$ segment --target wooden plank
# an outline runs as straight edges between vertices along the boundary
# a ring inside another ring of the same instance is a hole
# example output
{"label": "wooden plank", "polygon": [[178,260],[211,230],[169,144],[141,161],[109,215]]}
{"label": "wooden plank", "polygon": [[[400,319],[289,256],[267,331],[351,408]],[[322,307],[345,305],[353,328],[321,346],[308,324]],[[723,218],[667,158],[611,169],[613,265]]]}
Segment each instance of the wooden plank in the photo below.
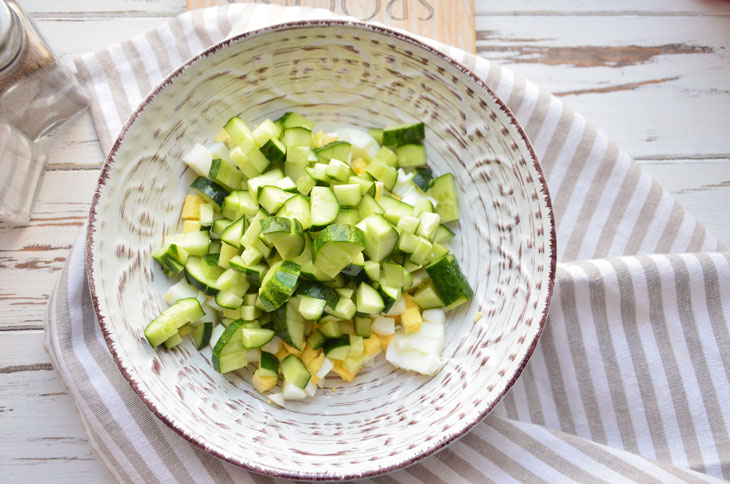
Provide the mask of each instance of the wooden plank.
{"label": "wooden plank", "polygon": [[361,20],[375,21],[441,41],[446,44],[455,46],[470,52],[475,52],[474,12],[474,0],[443,1],[433,0],[389,0],[385,2],[370,2],[339,0],[268,0],[188,0],[188,9],[194,9],[233,3],[247,2],[265,4],[276,4],[284,6],[298,5],[308,7],[328,9],[340,15],[348,15]]}
{"label": "wooden plank", "polygon": [[[18,371],[0,374],[0,421],[0,482],[17,482],[45,484],[50,481],[57,482],[92,483],[110,482],[110,476],[91,451],[74,406],[62,382],[54,370],[43,369],[31,371]],[[24,338],[27,344],[37,345],[42,344],[42,332]]]}
{"label": "wooden plank", "polygon": [[575,15],[590,13],[604,16],[617,15],[666,15],[679,14],[684,15],[691,14],[702,15],[725,14],[730,13],[730,4],[724,0],[706,0],[702,1],[690,0],[664,0],[654,1],[614,0],[607,2],[576,0],[524,0],[505,2],[476,1],[476,15],[498,14],[505,15],[537,14],[553,16],[568,13]]}
{"label": "wooden plank", "polygon": [[730,42],[730,17],[589,17],[555,16],[548,22],[541,16],[478,16],[477,23],[479,53],[532,80],[542,87],[563,96],[566,102],[603,129],[613,139],[634,156],[675,157],[724,156],[730,152],[730,139],[726,135],[730,99],[723,87],[730,78],[730,52],[725,48]]}
{"label": "wooden plank", "polygon": [[126,40],[135,35],[141,34],[158,26],[164,19],[159,17],[139,18],[132,17],[77,19],[66,16],[62,18],[41,18],[36,20],[37,25],[54,50],[62,60],[69,62],[72,57],[96,49],[100,49],[119,42]]}
{"label": "wooden plank", "polygon": [[98,176],[98,170],[52,170],[46,174],[30,224],[23,228],[0,225],[0,238],[3,242],[0,252],[0,269],[4,281],[13,281],[12,285],[5,283],[0,291],[0,329],[41,328],[45,309],[45,302],[56,282],[70,249],[87,217],[91,198]]}
{"label": "wooden plank", "polygon": [[22,0],[22,7],[35,18],[59,16],[81,18],[91,16],[117,17],[122,16],[173,16],[185,11],[185,0],[156,0],[152,2],[148,0]]}
{"label": "wooden plank", "polygon": [[[590,2],[575,0],[520,0],[508,2],[475,1],[482,25],[480,45],[488,58],[501,59],[513,70],[536,81],[540,86],[563,94],[566,101],[609,132],[611,137],[634,154],[640,154],[643,166],[713,233],[730,246],[730,225],[726,224],[729,195],[730,157],[712,158],[705,144],[727,138],[725,131],[709,122],[727,112],[727,92],[721,92],[729,79],[727,49],[730,27],[726,18],[687,19],[691,16],[722,16],[730,12],[730,2],[715,0],[678,0]],[[42,348],[42,331],[5,331],[0,338],[0,368],[27,365],[38,370],[0,373],[0,482],[110,482],[110,476],[90,452],[76,412],[55,371],[46,370],[49,361]],[[96,180],[96,166],[102,159],[88,116],[53,137],[50,168],[33,223],[23,230],[0,227],[0,246],[9,251],[0,254],[3,281],[13,281],[12,293],[0,297],[0,329],[41,326],[45,300],[85,217]],[[39,17],[42,30],[66,60],[89,49],[89,38],[97,49],[154,27],[165,17],[183,11],[183,0],[21,0],[24,6]],[[712,128],[688,135],[683,129],[699,125]],[[676,23],[664,22],[659,16],[675,17],[682,16]],[[581,67],[575,59],[599,59]],[[630,116],[637,119],[631,126],[621,126]],[[628,63],[618,68],[609,65],[616,60]],[[691,50],[709,46],[709,52]],[[677,153],[689,153],[686,158],[677,158]]]}
{"label": "wooden plank", "polygon": [[17,372],[23,368],[30,367],[37,367],[38,370],[45,370],[49,368],[51,363],[49,357],[44,348],[44,332],[39,330],[20,330],[20,331],[5,332],[0,340],[0,374]]}
{"label": "wooden plank", "polygon": [[[602,127],[631,153],[638,156],[679,154],[690,157],[698,154],[721,155],[728,152],[724,127],[729,99],[719,87],[730,77],[730,51],[722,48],[730,42],[727,18],[690,18],[686,17],[620,18],[585,17],[578,23],[570,16],[556,17],[547,22],[541,17],[493,17],[479,16],[477,20],[480,53],[503,64],[538,83],[542,87],[567,96],[567,102]],[[101,47],[157,25],[158,19],[115,19],[93,19],[70,24],[65,20],[41,20],[41,27],[64,57],[87,51],[86,39],[93,35]],[[615,112],[606,110],[604,106],[621,106],[627,116],[616,116]],[[88,155],[99,156],[88,137],[83,143],[89,148]],[[671,111],[683,112],[684,120],[679,124]],[[72,152],[61,163],[77,163]],[[684,133],[684,125],[695,128],[693,133]],[[676,44],[676,38],[688,38],[688,42]],[[66,35],[72,26],[78,34]],[[622,32],[621,40],[614,35],[615,30]],[[667,99],[675,99],[675,104],[667,104]],[[662,116],[653,116],[658,109]]]}

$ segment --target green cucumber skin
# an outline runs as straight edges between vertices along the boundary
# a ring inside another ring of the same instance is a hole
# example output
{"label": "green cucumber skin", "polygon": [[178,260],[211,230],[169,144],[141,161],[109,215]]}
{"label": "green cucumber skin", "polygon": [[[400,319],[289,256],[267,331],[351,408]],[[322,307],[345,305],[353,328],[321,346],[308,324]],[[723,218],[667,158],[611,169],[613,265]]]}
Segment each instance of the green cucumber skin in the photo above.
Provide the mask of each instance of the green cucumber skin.
{"label": "green cucumber skin", "polygon": [[275,163],[282,160],[286,157],[286,149],[280,141],[274,139],[270,139],[259,149],[262,153],[271,163]]}
{"label": "green cucumber skin", "polygon": [[[226,329],[216,343],[212,355],[212,363],[215,370],[220,373],[219,358],[220,360],[221,353],[225,347],[236,333],[241,330],[246,321],[240,319],[239,320],[233,321]],[[241,349],[243,352],[243,347]]]}
{"label": "green cucumber skin", "polygon": [[219,210],[229,193],[225,188],[208,178],[199,176],[195,179],[191,185],[191,187],[203,197],[216,205]]}
{"label": "green cucumber skin", "polygon": [[413,176],[412,182],[420,189],[425,192],[429,189],[433,180],[433,173],[431,169],[427,166],[426,166],[416,168],[414,178]]}
{"label": "green cucumber skin", "polygon": [[325,339],[322,345],[322,348],[325,354],[325,355],[329,355],[332,351],[344,346],[350,346],[350,336],[346,334],[341,336],[334,338]]}
{"label": "green cucumber skin", "polygon": [[326,301],[327,306],[333,309],[335,308],[339,297],[334,289],[317,282],[302,280],[296,293],[319,299],[322,299]]}
{"label": "green cucumber skin", "polygon": [[[216,296],[220,289],[212,285],[210,281],[205,278],[203,273],[197,274],[197,270],[203,271],[202,264],[206,263],[199,257],[189,257],[184,270],[187,281],[192,285],[198,289],[205,292],[206,295]],[[215,261],[213,264],[217,265],[217,256],[215,256]],[[213,256],[213,254],[209,254],[209,255]]]}
{"label": "green cucumber skin", "polygon": [[193,330],[193,337],[196,347],[196,349],[201,350],[206,347],[209,343],[212,335],[213,326],[213,322],[204,322],[194,329]]}
{"label": "green cucumber skin", "polygon": [[[198,319],[205,314],[199,301],[195,298],[186,298],[178,301],[164,310],[160,315],[149,323],[145,329],[144,333],[147,340],[153,348],[158,346],[170,337],[177,333],[178,329],[185,324]],[[161,327],[164,329],[168,328],[170,319],[174,322],[174,331],[163,334],[164,338],[160,339],[154,337],[155,330]]]}
{"label": "green cucumber skin", "polygon": [[473,296],[473,291],[468,281],[461,270],[453,254],[449,254],[439,259],[426,267],[426,270],[433,281],[435,290],[439,297],[447,307],[460,299],[464,298],[464,302],[470,300]]}
{"label": "green cucumber skin", "polygon": [[[269,280],[264,282],[259,291],[259,297],[264,308],[268,313],[284,305],[294,291],[301,272],[301,267],[297,264],[290,261],[284,261]],[[270,291],[277,294],[267,294]]]}
{"label": "green cucumber skin", "polygon": [[289,325],[289,323],[299,323],[303,324],[303,318],[300,320],[296,319],[291,315],[298,315],[300,316],[297,309],[293,307],[292,314],[288,314],[290,304],[284,304],[272,312],[271,315],[272,326],[275,333],[284,342],[298,349],[302,349],[302,343],[305,341],[294,341],[291,336]]}
{"label": "green cucumber skin", "polygon": [[277,357],[273,354],[265,351],[261,351],[259,363],[259,367],[262,369],[275,374],[277,377],[279,370],[279,361]]}
{"label": "green cucumber skin", "polygon": [[409,143],[394,148],[398,158],[398,165],[401,167],[408,167],[425,166],[427,161],[425,146],[421,143]]}
{"label": "green cucumber skin", "polygon": [[314,122],[297,113],[293,112],[286,112],[279,118],[274,122],[281,125],[284,129],[299,128],[305,128],[311,131],[314,127]]}
{"label": "green cucumber skin", "polygon": [[283,359],[280,364],[281,370],[285,380],[303,389],[309,382],[311,378],[311,374],[302,361],[297,356],[290,354]]}
{"label": "green cucumber skin", "polygon": [[[238,161],[214,160],[207,177],[198,177],[191,187],[205,199],[208,224],[220,228],[213,234],[217,240],[227,231],[226,249],[232,249],[221,256],[209,246],[205,253],[199,253],[196,243],[190,254],[197,265],[189,269],[179,254],[167,253],[155,258],[168,275],[183,273],[193,286],[210,295],[231,293],[229,307],[242,297],[247,314],[260,317],[260,326],[267,326],[290,346],[302,336],[298,318],[306,326],[322,305],[321,321],[336,322],[347,332],[338,320],[349,319],[350,307],[340,303],[344,300],[358,310],[353,319],[361,321],[354,328],[360,337],[370,336],[370,318],[359,317],[383,307],[386,312],[404,292],[415,287],[410,272],[420,268],[422,274],[417,290],[429,286],[430,303],[451,309],[472,298],[473,291],[453,255],[443,246],[454,234],[448,226],[432,222],[420,233],[405,220],[402,228],[397,221],[406,215],[418,218],[421,210],[442,214],[441,224],[451,221],[448,214],[459,213],[453,175],[447,173],[435,179],[432,170],[425,164],[424,123],[405,124],[369,130],[386,154],[369,160],[383,164],[376,178],[368,171],[360,176],[330,169],[332,159],[348,164],[353,148],[347,141],[336,141],[318,148],[304,142],[311,138],[315,124],[297,113],[287,113],[269,126],[251,131],[240,118],[232,118],[224,128],[245,154],[255,148],[257,156],[268,158],[269,165],[254,176],[240,169]],[[305,219],[313,217],[311,187],[291,203],[287,199],[279,206],[275,197],[256,201],[266,185],[294,195],[304,174],[312,184],[328,190],[337,206],[322,205],[314,228]],[[398,166],[415,169],[412,183],[438,201],[425,207],[419,202],[412,207],[381,187],[392,190],[398,178]],[[343,357],[352,343],[347,334],[326,336],[316,331],[303,337],[308,343]],[[403,229],[432,242],[433,248],[425,258],[408,255],[398,250],[399,236]],[[224,350],[225,344],[214,354],[214,368],[228,371],[243,363],[234,348],[243,337],[243,332]],[[232,255],[239,258],[230,267],[242,272],[240,279],[254,284],[248,295],[245,288],[231,289],[226,278],[215,278],[218,265],[227,270]],[[231,226],[243,219],[243,233],[247,232],[249,220],[256,214],[269,218],[268,222],[254,220],[262,230],[247,243],[242,243]],[[261,351],[259,366],[265,376],[279,376],[283,368],[276,355]],[[199,349],[208,345],[215,323],[193,323],[193,342]],[[299,150],[297,162],[304,166],[284,180],[282,170],[290,148]],[[393,238],[389,231],[377,224],[369,231],[360,222],[376,213],[399,235]],[[247,180],[274,172],[279,172],[280,177],[259,184],[254,191],[246,190]],[[370,290],[362,305],[368,312],[360,312],[355,300],[360,284],[366,284]],[[381,276],[369,283],[365,263],[375,262]],[[241,317],[243,307],[230,307],[224,323]],[[265,339],[258,330],[244,341],[256,347]],[[298,310],[300,299],[292,294],[314,298],[304,310],[305,318]],[[396,242],[393,250],[387,243],[374,255],[366,249],[392,239]],[[322,179],[311,180],[308,168],[321,165]],[[299,255],[294,233],[303,235],[304,247]],[[300,387],[308,373],[297,370],[294,374]],[[333,276],[336,265],[349,259],[350,263]],[[292,143],[283,144],[287,130],[292,131]],[[380,264],[393,263],[388,272],[381,269]],[[231,183],[235,175],[242,177],[242,183]],[[309,131],[309,138],[298,136],[300,132]],[[292,318],[290,306],[295,309],[298,317]],[[335,219],[325,221],[336,210]],[[378,188],[378,201],[372,198]],[[247,249],[241,260],[241,248]]]}
{"label": "green cucumber skin", "polygon": [[390,126],[383,129],[383,134],[382,144],[386,146],[398,146],[411,143],[416,143],[422,141],[425,137],[425,124],[419,121],[418,123],[406,124],[395,126]]}
{"label": "green cucumber skin", "polygon": [[359,245],[364,248],[366,246],[365,239],[366,241],[365,233],[357,227],[344,224],[331,224],[318,233],[317,237],[313,242],[313,254],[315,259],[320,249],[326,244],[332,242],[347,242]]}

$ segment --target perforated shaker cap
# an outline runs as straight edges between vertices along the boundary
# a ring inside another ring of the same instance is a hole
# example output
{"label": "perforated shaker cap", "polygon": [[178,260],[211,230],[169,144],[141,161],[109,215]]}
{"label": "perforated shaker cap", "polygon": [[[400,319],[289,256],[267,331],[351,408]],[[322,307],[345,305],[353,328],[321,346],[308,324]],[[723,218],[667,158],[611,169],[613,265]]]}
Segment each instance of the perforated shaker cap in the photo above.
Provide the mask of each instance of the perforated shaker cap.
{"label": "perforated shaker cap", "polygon": [[23,30],[17,15],[4,0],[0,0],[0,70],[6,68],[16,57],[22,46],[23,38]]}

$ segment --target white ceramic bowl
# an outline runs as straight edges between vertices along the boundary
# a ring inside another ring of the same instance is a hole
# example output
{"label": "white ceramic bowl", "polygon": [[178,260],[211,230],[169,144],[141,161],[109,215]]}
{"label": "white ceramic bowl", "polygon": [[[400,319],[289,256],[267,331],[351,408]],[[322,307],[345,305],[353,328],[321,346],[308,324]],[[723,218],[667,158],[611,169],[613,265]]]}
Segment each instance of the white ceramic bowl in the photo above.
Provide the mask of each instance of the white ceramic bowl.
{"label": "white ceramic bowl", "polygon": [[[156,88],[131,117],[106,160],[92,205],[88,235],[88,276],[99,321],[114,358],[136,392],[156,415],[189,441],[230,462],[268,475],[304,479],[344,479],[377,475],[415,462],[453,441],[479,422],[511,387],[529,359],[545,323],[553,282],[556,256],[553,215],[543,174],[526,136],[502,101],[468,69],[420,42],[384,28],[342,21],[305,21],[268,28],[222,42],[182,66]],[[144,326],[166,306],[162,296],[170,283],[151,260],[151,252],[161,244],[164,234],[178,230],[181,205],[193,176],[179,159],[196,142],[210,142],[229,117],[240,114],[252,124],[294,109],[324,126],[342,124],[366,127],[420,120],[426,122],[429,163],[436,173],[454,172],[461,190],[461,218],[452,247],[476,293],[469,305],[448,314],[444,368],[432,379],[397,370],[381,359],[376,367],[362,371],[351,385],[333,377],[313,400],[288,403],[285,409],[272,406],[250,386],[251,368],[241,371],[242,377],[216,374],[207,358],[188,341],[173,351],[152,350],[143,337]],[[475,324],[474,315],[480,310],[484,316]]]}

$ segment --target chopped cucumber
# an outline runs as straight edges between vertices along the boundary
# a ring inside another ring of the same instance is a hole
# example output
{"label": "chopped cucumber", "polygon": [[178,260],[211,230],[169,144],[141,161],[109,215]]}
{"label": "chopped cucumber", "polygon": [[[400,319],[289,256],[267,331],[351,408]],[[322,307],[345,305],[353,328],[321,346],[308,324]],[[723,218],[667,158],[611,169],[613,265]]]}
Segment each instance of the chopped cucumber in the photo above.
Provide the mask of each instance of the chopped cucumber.
{"label": "chopped cucumber", "polygon": [[242,172],[231,162],[223,159],[213,159],[211,165],[210,169],[207,175],[212,180],[218,184],[229,190],[234,190],[239,187],[243,176]]}
{"label": "chopped cucumber", "polygon": [[315,186],[312,190],[310,196],[311,229],[315,230],[319,230],[333,223],[337,216],[340,208],[334,193],[329,188]]}
{"label": "chopped cucumber", "polygon": [[348,355],[350,348],[350,339],[349,335],[343,335],[335,338],[326,339],[322,345],[323,351],[327,358],[335,360],[344,360]]}
{"label": "chopped cucumber", "polygon": [[244,327],[242,330],[242,334],[241,339],[243,347],[248,349],[261,347],[268,343],[275,336],[275,332],[271,329],[248,327]]}
{"label": "chopped cucumber", "polygon": [[449,222],[458,220],[459,216],[458,195],[458,191],[455,178],[452,174],[448,173],[434,179],[432,185],[428,192],[437,201],[436,212],[440,215],[443,222]]}
{"label": "chopped cucumber", "polygon": [[365,255],[371,260],[378,262],[384,259],[392,253],[396,246],[399,238],[397,230],[387,221],[380,215],[374,214],[369,216],[358,224],[364,232],[366,240]]}
{"label": "chopped cucumber", "polygon": [[351,154],[351,149],[352,147],[350,143],[343,141],[335,141],[322,147],[315,149],[315,151],[320,160],[326,162],[333,159],[345,161],[345,162],[349,161]]}
{"label": "chopped cucumber", "polygon": [[259,369],[261,376],[269,377],[278,378],[279,368],[279,361],[277,357],[273,354],[262,349],[260,356],[259,363]]}
{"label": "chopped cucumber", "polygon": [[283,341],[297,349],[303,349],[304,337],[305,321],[295,305],[290,302],[277,308],[272,314],[273,328],[276,334]]}
{"label": "chopped cucumber", "polygon": [[291,219],[280,217],[267,217],[260,221],[262,229],[261,236],[270,246],[272,243],[278,252],[284,260],[289,260],[300,255],[304,248],[305,240],[300,222],[296,219]]}
{"label": "chopped cucumber", "polygon": [[308,230],[311,225],[310,204],[302,195],[295,195],[287,200],[275,214],[279,217],[283,217],[298,220],[303,230]]}
{"label": "chopped cucumber", "polygon": [[473,297],[473,292],[469,284],[452,253],[439,259],[426,267],[426,270],[431,278],[435,290],[443,304],[448,309],[453,309],[464,303]]}
{"label": "chopped cucumber", "polygon": [[350,264],[355,255],[363,251],[366,247],[366,237],[364,232],[358,228],[354,226],[342,224],[333,224],[328,226],[318,234],[313,243],[313,262],[317,268],[330,277],[335,277],[339,272]]}
{"label": "chopped cucumber", "polygon": [[430,187],[433,180],[433,172],[429,167],[425,166],[420,167],[416,168],[414,178],[413,176],[412,182],[419,188],[423,191],[427,191]]}
{"label": "chopped cucumber", "polygon": [[300,314],[307,320],[318,320],[322,315],[326,305],[326,301],[324,299],[320,299],[308,296],[304,296],[300,298],[299,310]]}
{"label": "chopped cucumber", "polygon": [[281,261],[271,266],[262,281],[259,291],[259,299],[264,310],[271,312],[280,307],[290,298],[294,291],[301,269],[299,265],[290,261]]}
{"label": "chopped cucumber", "polygon": [[[252,384],[263,393],[277,383],[280,370],[284,376],[282,391],[269,396],[277,402],[314,396],[316,389],[308,367],[315,368],[319,380],[334,369],[349,382],[371,356],[382,352],[393,365],[431,375],[444,363],[438,354],[443,346],[443,310],[429,308],[454,308],[473,298],[473,292],[447,244],[455,235],[445,224],[458,219],[458,194],[455,177],[447,172],[436,179],[427,164],[423,122],[363,130],[346,127],[314,135],[314,122],[292,111],[273,121],[266,119],[252,131],[240,117],[230,118],[214,145],[196,145],[182,159],[197,174],[182,212],[183,232],[165,237],[164,245],[151,254],[168,277],[186,276],[169,289],[164,299],[173,304],[148,325],[144,333],[152,346],[177,347],[189,333],[198,349],[213,347],[212,365],[223,374],[257,362]],[[394,337],[386,352],[373,334]],[[283,345],[292,353],[279,362]]]}
{"label": "chopped cucumber", "polygon": [[213,350],[211,361],[215,370],[221,373],[225,373],[245,367],[248,362],[247,357],[247,353],[242,344],[242,332],[245,322],[242,319],[231,322],[217,341]]}
{"label": "chopped cucumber", "polygon": [[195,298],[186,298],[178,301],[174,304],[163,311],[159,316],[149,323],[144,332],[147,340],[152,347],[156,347],[178,333],[179,328],[188,323],[196,320],[205,315],[200,302]]}
{"label": "chopped cucumber", "polygon": [[193,326],[192,333],[192,337],[196,347],[196,349],[200,350],[208,346],[210,341],[213,329],[214,323],[212,322],[202,322]]}
{"label": "chopped cucumber", "polygon": [[382,144],[386,146],[400,146],[406,144],[418,142],[422,141],[425,137],[425,128],[424,123],[418,121],[417,123],[405,124],[394,126],[388,126],[383,129],[383,137]]}
{"label": "chopped cucumber", "polygon": [[362,281],[358,287],[356,294],[356,302],[357,312],[364,314],[374,314],[372,315],[380,314],[383,310],[385,306],[382,296],[370,285]]}
{"label": "chopped cucumber", "polygon": [[284,381],[300,388],[305,388],[311,377],[310,372],[301,360],[297,356],[290,354],[283,359],[280,364],[282,373],[284,377]]}
{"label": "chopped cucumber", "polygon": [[401,167],[409,167],[422,166],[426,165],[426,153],[425,146],[420,143],[412,143],[399,146],[395,148],[395,152],[398,158],[398,165]]}

